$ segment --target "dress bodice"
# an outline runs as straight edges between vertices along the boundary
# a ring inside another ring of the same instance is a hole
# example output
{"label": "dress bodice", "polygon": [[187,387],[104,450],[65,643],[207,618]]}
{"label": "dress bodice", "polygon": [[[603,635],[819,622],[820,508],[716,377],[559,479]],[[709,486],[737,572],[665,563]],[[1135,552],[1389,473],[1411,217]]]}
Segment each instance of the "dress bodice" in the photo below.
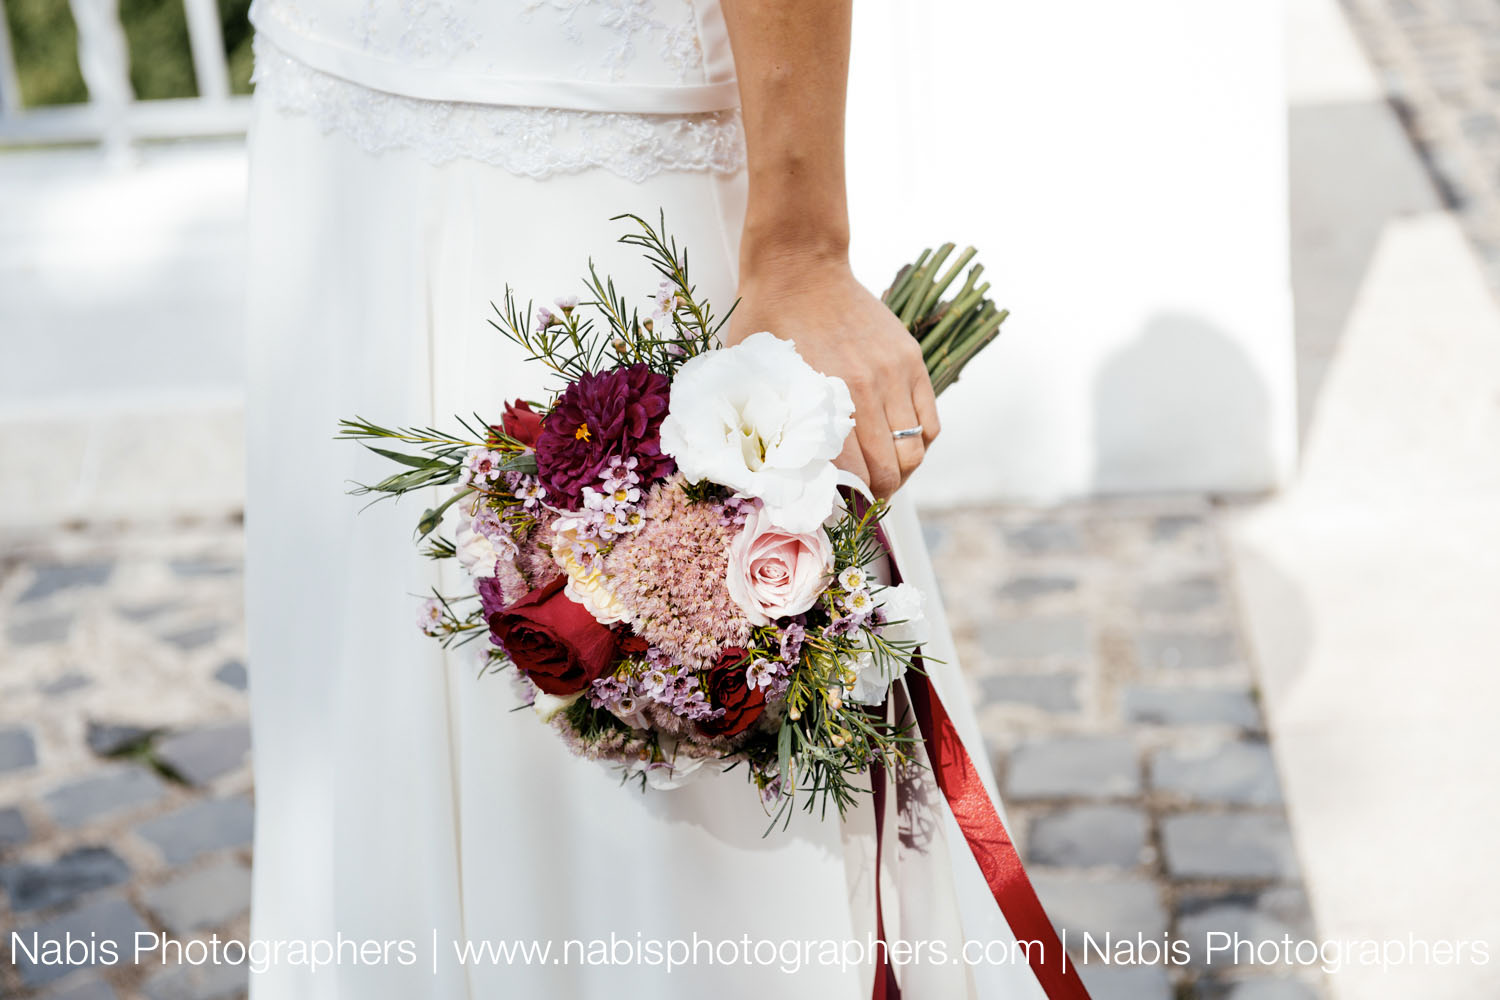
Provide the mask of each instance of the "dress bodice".
{"label": "dress bodice", "polygon": [[313,117],[324,129],[342,131],[370,151],[413,147],[435,162],[470,156],[531,177],[598,166],[637,180],[663,169],[734,171],[744,162],[736,79],[728,37],[717,0],[253,0],[251,17],[257,31],[256,89],[275,106]]}
{"label": "dress bodice", "polygon": [[714,0],[256,0],[251,14],[258,32],[287,54],[315,68],[385,92],[435,100],[653,114],[710,112],[734,107],[738,104],[733,62],[719,6]]}

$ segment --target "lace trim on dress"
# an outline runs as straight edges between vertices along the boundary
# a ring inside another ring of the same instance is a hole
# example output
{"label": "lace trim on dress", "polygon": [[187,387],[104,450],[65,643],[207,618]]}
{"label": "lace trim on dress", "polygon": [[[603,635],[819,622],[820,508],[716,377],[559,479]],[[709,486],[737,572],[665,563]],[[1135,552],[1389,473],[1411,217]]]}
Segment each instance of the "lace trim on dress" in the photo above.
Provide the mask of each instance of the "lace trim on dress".
{"label": "lace trim on dress", "polygon": [[462,158],[478,160],[513,173],[535,178],[600,168],[638,183],[663,170],[735,173],[744,166],[745,154],[739,109],[687,115],[656,115],[434,101],[378,91],[315,69],[291,57],[261,36],[255,42],[255,92],[279,110],[308,116],[322,131],[342,133],[368,153],[410,148],[435,165]]}

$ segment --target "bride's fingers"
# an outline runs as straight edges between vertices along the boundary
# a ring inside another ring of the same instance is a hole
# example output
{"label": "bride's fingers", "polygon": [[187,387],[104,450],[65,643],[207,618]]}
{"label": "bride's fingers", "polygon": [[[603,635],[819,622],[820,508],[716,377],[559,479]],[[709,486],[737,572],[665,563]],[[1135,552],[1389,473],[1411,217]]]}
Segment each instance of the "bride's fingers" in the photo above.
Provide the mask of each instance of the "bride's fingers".
{"label": "bride's fingers", "polygon": [[856,434],[851,432],[846,438],[841,453],[835,460],[835,466],[851,473],[868,486],[870,482],[870,475]]}
{"label": "bride's fingers", "polygon": [[913,402],[916,414],[923,430],[921,439],[926,446],[930,446],[939,434],[941,427],[931,380],[924,371],[913,386]]}
{"label": "bride's fingers", "polygon": [[[913,399],[909,396],[904,400],[888,399],[886,414],[891,433],[891,437],[900,471],[900,482],[904,483],[925,458],[925,422],[920,419]],[[920,427],[921,431],[915,434],[902,432],[916,431]]]}
{"label": "bride's fingers", "polygon": [[886,498],[899,487],[902,480],[901,467],[882,400],[872,392],[867,391],[855,397],[855,433],[869,474],[866,481],[877,498]]}

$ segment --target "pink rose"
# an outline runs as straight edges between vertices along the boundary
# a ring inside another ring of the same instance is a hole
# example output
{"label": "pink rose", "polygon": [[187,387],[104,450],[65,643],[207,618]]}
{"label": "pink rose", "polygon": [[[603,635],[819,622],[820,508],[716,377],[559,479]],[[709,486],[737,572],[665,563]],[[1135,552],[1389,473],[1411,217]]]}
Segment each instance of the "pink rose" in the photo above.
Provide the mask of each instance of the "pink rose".
{"label": "pink rose", "polygon": [[808,611],[825,589],[833,558],[831,543],[821,526],[808,533],[798,533],[773,525],[767,508],[761,507],[749,515],[742,530],[730,546],[727,571],[727,587],[731,597],[753,625],[765,625],[777,619],[793,616]]}

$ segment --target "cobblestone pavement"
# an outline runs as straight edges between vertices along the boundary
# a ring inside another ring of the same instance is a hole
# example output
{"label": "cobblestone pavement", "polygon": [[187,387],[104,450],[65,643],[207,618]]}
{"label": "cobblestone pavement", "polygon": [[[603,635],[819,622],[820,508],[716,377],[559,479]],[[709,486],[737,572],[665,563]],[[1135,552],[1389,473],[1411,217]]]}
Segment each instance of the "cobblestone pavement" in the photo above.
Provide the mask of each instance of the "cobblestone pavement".
{"label": "cobblestone pavement", "polygon": [[[1264,938],[1307,936],[1310,922],[1250,668],[1243,653],[1210,505],[1198,499],[1104,502],[1041,511],[1015,508],[959,511],[929,518],[928,528],[960,644],[1007,796],[1010,818],[1051,912],[1068,929],[1159,943],[1169,933],[1199,942],[1209,928]],[[242,938],[247,931],[251,820],[238,524],[224,521],[150,529],[85,529],[11,543],[0,570],[0,927],[107,937],[148,929],[182,936]],[[241,997],[244,977],[228,966],[194,977],[177,968],[123,964],[68,972],[25,963],[0,967],[0,995],[75,1000],[173,1000]],[[1097,1000],[1306,1000],[1320,996],[1318,984],[1275,966],[1204,972],[1200,950],[1187,967],[1087,967]]]}
{"label": "cobblestone pavement", "polygon": [[7,946],[0,950],[0,996],[64,998],[71,1000],[225,998],[243,995],[244,977],[234,966],[220,965],[201,978],[186,974],[185,967],[135,967],[126,954],[117,966],[78,971],[24,960],[8,967],[10,929],[38,930],[44,940],[70,933],[78,943],[73,959],[108,959],[87,949],[90,936],[130,941],[138,930],[244,938],[248,931],[251,806],[241,580],[242,545],[238,523],[219,521],[160,529],[87,529],[6,543],[0,556],[0,927]]}
{"label": "cobblestone pavement", "polygon": [[1240,632],[1212,504],[1188,498],[1159,501],[1108,501],[1051,509],[982,509],[928,517],[927,532],[960,650],[995,761],[1011,825],[1049,912],[1075,939],[1083,932],[1158,943],[1168,934],[1193,946],[1190,964],[1152,967],[1087,965],[1083,971],[1098,1000],[1314,1000],[1323,984],[1289,967],[1226,963],[1222,952],[1209,967],[1202,946],[1208,931],[1235,932],[1252,941],[1308,938],[1314,934],[1254,680]]}
{"label": "cobblestone pavement", "polygon": [[1341,0],[1356,34],[1377,69],[1387,93],[1431,175],[1446,205],[1456,213],[1485,265],[1491,289],[1500,295],[1500,6],[1490,0]]}

